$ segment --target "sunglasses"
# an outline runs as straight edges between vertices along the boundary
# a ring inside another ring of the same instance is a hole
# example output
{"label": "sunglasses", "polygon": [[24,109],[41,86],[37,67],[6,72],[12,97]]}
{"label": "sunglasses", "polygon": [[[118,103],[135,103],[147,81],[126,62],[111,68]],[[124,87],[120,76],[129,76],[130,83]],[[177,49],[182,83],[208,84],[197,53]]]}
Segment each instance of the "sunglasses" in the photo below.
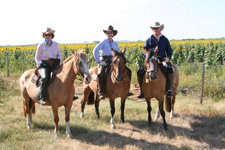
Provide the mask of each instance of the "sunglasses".
{"label": "sunglasses", "polygon": [[52,34],[45,34],[45,36],[52,36]]}
{"label": "sunglasses", "polygon": [[107,32],[107,34],[113,34],[113,32]]}
{"label": "sunglasses", "polygon": [[158,28],[151,28],[154,30],[160,29]]}

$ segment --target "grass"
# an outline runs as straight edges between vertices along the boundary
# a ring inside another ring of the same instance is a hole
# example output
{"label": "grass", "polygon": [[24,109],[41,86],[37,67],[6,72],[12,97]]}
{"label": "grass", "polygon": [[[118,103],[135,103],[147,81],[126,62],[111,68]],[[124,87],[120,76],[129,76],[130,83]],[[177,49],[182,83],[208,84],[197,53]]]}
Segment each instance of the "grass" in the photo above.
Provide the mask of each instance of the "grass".
{"label": "grass", "polygon": [[[64,110],[63,106],[59,110],[59,115],[60,119],[59,124],[60,138],[54,138],[54,122],[51,107],[45,107],[36,105],[36,113],[33,117],[33,122],[31,131],[27,129],[26,120],[23,115],[22,101],[19,90],[18,79],[8,78],[4,78],[0,88],[1,89],[0,108],[0,149],[33,149],[31,150],[40,149],[96,149],[181,149],[185,150],[194,149],[225,149],[225,100],[221,100],[217,102],[210,99],[203,101],[203,105],[199,104],[199,99],[193,97],[178,95],[175,105],[175,118],[172,120],[169,119],[169,113],[166,113],[166,118],[168,125],[168,131],[164,131],[161,118],[155,122],[149,127],[147,123],[147,106],[145,102],[132,101],[130,96],[126,102],[125,111],[125,124],[120,123],[120,100],[116,100],[115,124],[117,128],[114,130],[110,130],[110,108],[107,100],[100,102],[100,119],[96,119],[95,111],[93,105],[86,105],[84,118],[80,120],[80,99],[74,102],[71,112],[71,131],[74,136],[72,139],[66,137],[65,131]],[[157,102],[152,100],[152,117],[153,119],[157,109]],[[77,92],[81,92],[81,88],[76,87]]]}

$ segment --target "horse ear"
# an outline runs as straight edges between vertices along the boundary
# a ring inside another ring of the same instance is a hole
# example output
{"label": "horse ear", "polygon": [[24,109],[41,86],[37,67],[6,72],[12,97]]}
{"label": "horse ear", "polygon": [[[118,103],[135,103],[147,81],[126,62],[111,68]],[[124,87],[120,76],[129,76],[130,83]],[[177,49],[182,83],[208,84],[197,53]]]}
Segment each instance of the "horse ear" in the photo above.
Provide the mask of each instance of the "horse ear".
{"label": "horse ear", "polygon": [[122,51],[122,52],[125,57],[126,50],[126,46]]}
{"label": "horse ear", "polygon": [[71,53],[74,54],[75,52],[71,50]]}
{"label": "horse ear", "polygon": [[111,50],[113,56],[114,56],[116,52],[113,50]]}
{"label": "horse ear", "polygon": [[154,51],[154,53],[156,53],[157,55],[158,51],[158,47],[157,45]]}
{"label": "horse ear", "polygon": [[147,49],[144,49],[143,51],[146,56],[148,53]]}
{"label": "horse ear", "polygon": [[80,49],[79,52],[84,52],[84,49]]}

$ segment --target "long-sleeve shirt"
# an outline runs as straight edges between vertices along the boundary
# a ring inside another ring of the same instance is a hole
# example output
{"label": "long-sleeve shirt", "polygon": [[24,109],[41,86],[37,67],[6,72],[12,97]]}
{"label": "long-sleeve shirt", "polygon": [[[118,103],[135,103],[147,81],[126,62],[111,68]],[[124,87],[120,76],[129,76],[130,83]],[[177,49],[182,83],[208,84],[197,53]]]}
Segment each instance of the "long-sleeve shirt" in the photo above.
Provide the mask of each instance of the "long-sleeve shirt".
{"label": "long-sleeve shirt", "polygon": [[168,39],[164,36],[163,35],[161,36],[159,41],[158,42],[154,36],[153,34],[152,36],[147,39],[144,47],[147,50],[151,49],[150,48],[154,50],[157,45],[158,47],[158,51],[157,56],[159,56],[163,58],[165,57],[169,57],[171,60],[172,54],[173,53]]}
{"label": "long-sleeve shirt", "polygon": [[100,61],[99,54],[99,52],[101,57],[106,55],[107,56],[112,56],[111,50],[119,51],[119,48],[117,42],[114,41],[114,39],[112,43],[110,43],[109,39],[106,39],[100,43],[94,48],[93,53],[94,57],[96,62],[99,63]]}
{"label": "long-sleeve shirt", "polygon": [[56,42],[52,41],[52,43],[49,47],[45,42],[39,44],[37,48],[35,56],[35,61],[38,68],[42,62],[42,60],[56,59],[60,59],[61,61],[61,52],[59,46],[60,45]]}

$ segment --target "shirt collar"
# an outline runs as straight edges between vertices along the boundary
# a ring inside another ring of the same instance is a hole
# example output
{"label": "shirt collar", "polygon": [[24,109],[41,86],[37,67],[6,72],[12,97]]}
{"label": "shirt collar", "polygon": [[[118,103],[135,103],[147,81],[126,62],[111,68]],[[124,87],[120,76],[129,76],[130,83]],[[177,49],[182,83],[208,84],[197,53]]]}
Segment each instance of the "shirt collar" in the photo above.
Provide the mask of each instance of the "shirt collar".
{"label": "shirt collar", "polygon": [[159,41],[161,36],[163,35],[161,33],[159,36],[155,36],[153,33],[153,36],[157,39],[155,40]]}

